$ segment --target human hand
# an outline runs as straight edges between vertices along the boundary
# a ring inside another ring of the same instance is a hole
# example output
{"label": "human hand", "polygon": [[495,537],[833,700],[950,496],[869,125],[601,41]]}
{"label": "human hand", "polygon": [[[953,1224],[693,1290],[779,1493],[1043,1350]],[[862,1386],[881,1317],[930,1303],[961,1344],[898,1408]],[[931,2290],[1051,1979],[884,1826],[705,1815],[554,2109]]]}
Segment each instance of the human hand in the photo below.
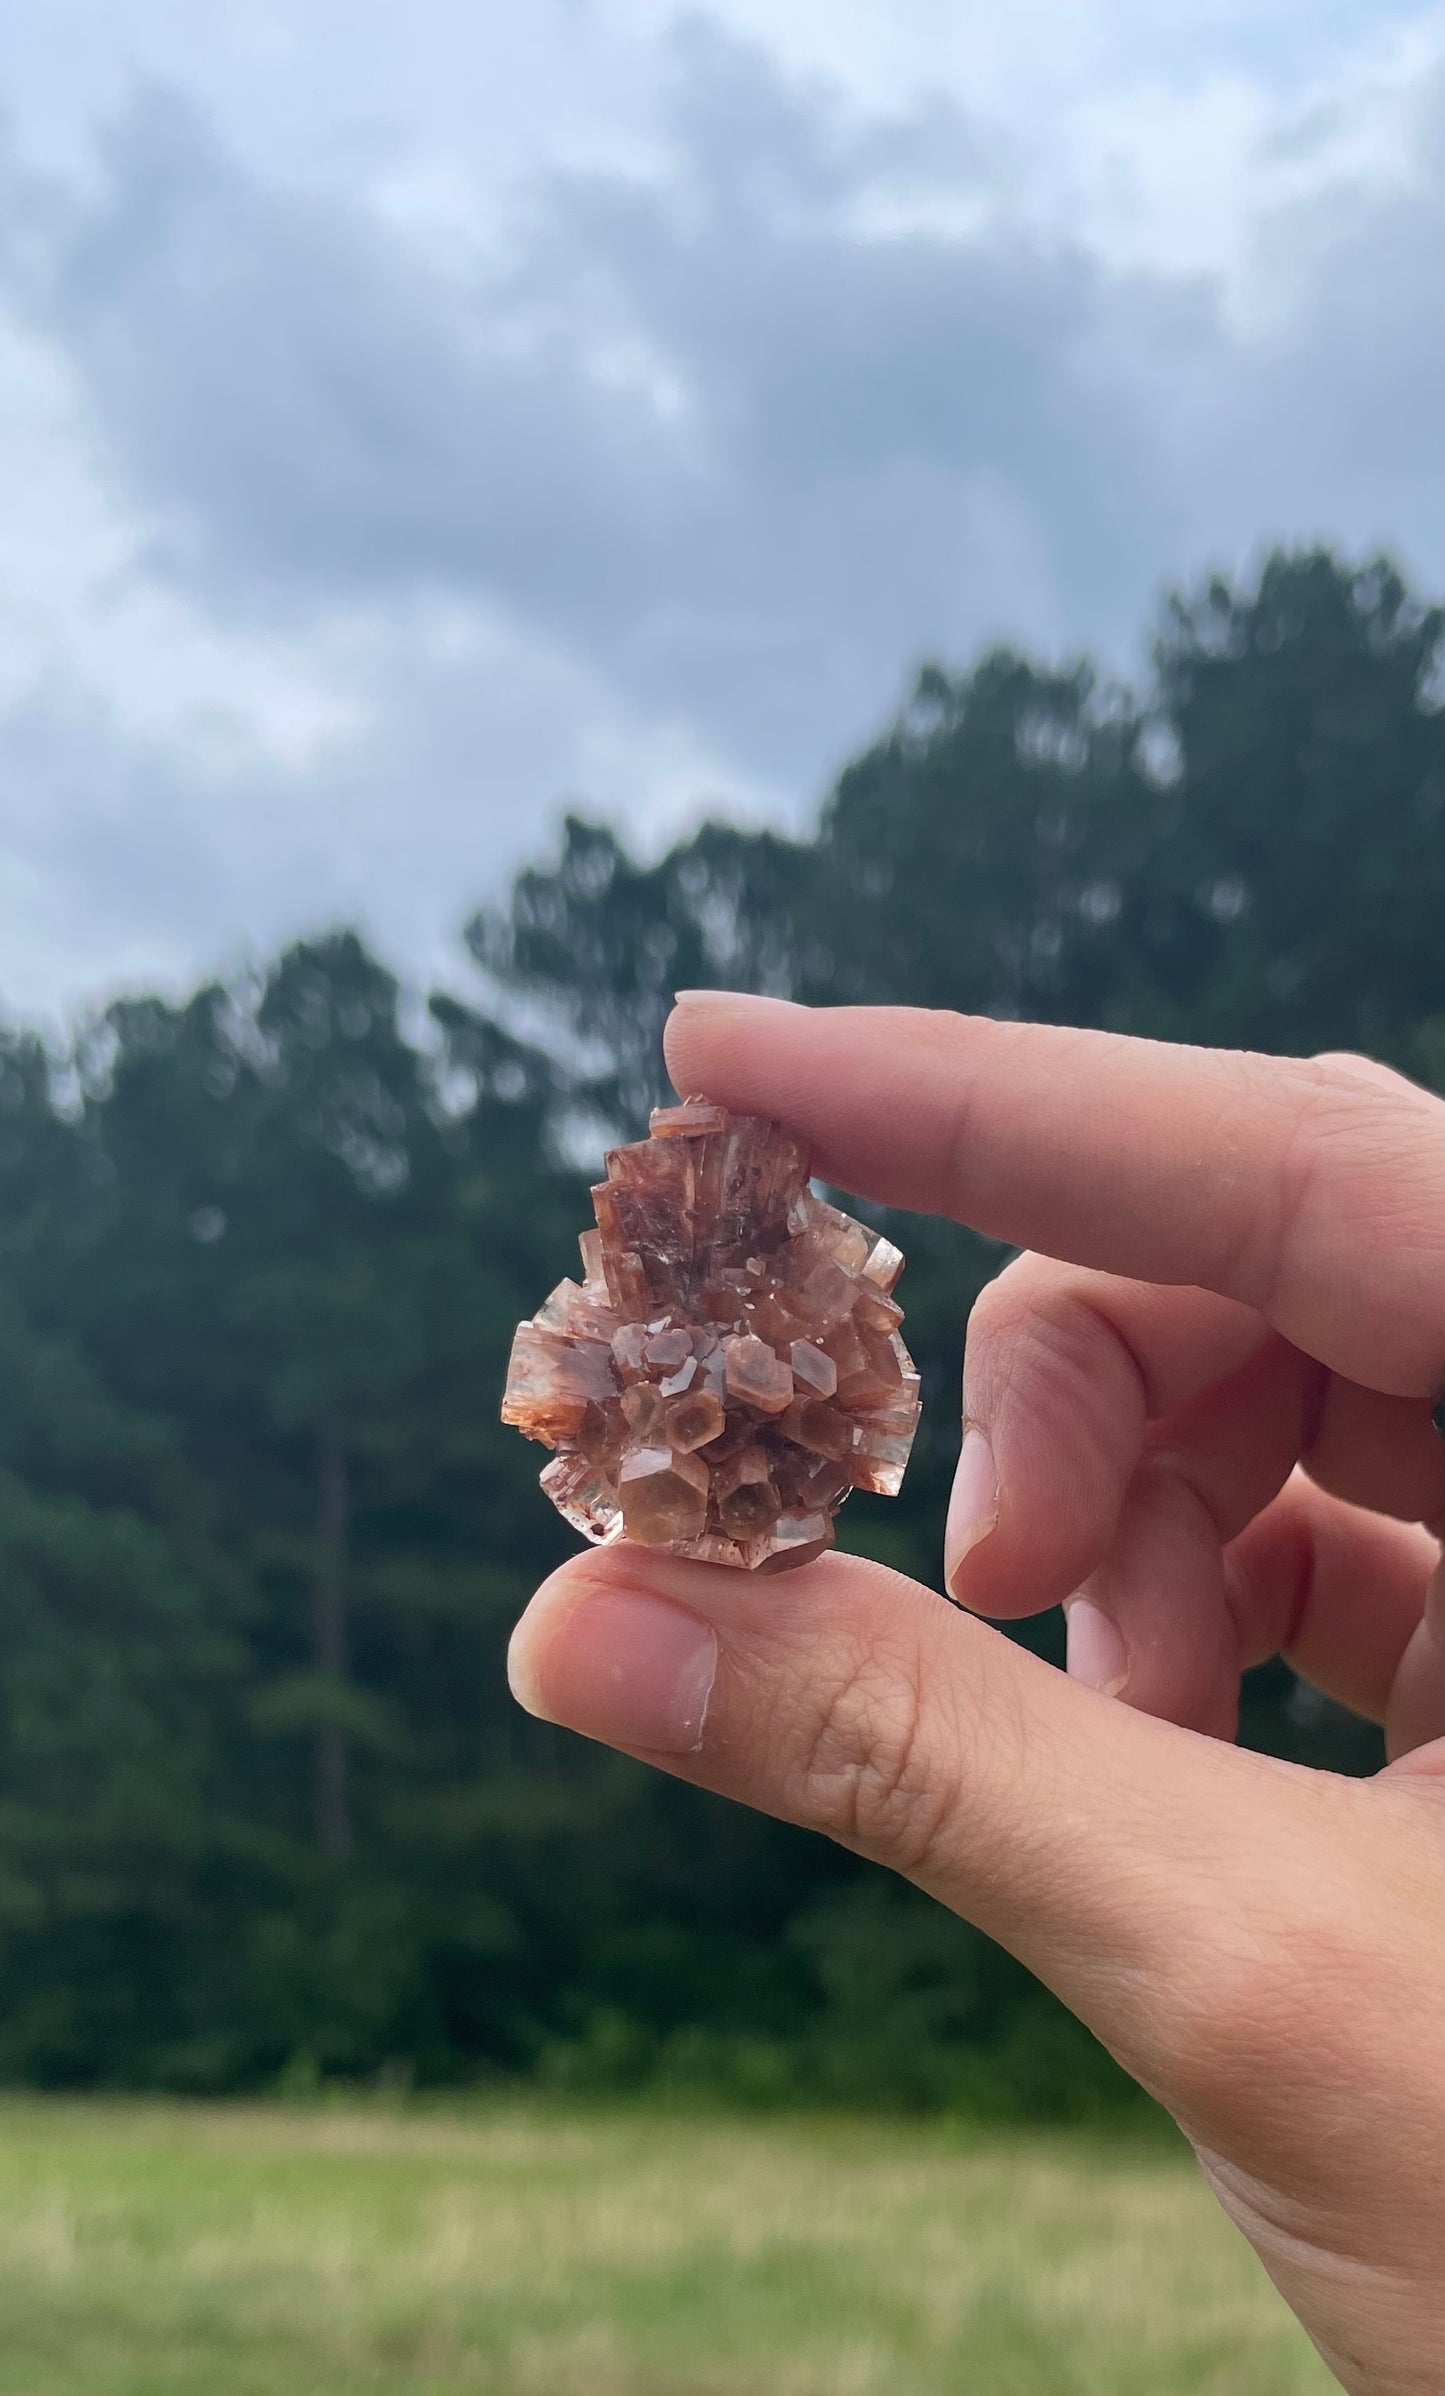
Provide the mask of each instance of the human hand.
{"label": "human hand", "polygon": [[[1445,1379],[1445,1105],[1363,1059],[1277,1060],[900,1009],[811,1011],[779,1002],[700,993],[673,1014],[666,1049],[675,1085],[796,1128],[829,1182],[878,1200],[950,1215],[1023,1249],[973,1309],[965,1354],[966,1434],[945,1543],[947,1582],[968,1612],[865,1560],[835,1555],[768,1582],[622,1545],[572,1558],[537,1593],[512,1639],[512,1687],[528,1708],[706,1787],[817,1829],[904,1874],[1013,1950],[1180,2121],[1216,2191],[1343,2384],[1359,2396],[1439,2396],[1445,2376],[1445,1451],[1429,1414]],[[1240,1671],[1278,1651],[1319,1688],[1385,1725],[1391,1765],[1368,1783],[1302,1769],[1232,1747]],[[1068,1679],[971,1617],[1023,1615],[1063,1602],[1069,1615]]]}

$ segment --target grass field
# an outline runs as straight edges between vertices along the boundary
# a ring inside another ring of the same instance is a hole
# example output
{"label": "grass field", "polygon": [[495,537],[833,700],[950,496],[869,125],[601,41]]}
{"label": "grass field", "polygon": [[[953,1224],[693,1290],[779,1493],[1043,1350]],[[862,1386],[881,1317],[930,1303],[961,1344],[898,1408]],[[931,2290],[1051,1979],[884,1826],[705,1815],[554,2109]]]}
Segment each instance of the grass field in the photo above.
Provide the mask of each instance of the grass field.
{"label": "grass field", "polygon": [[563,2396],[1141,2396],[1323,2396],[1331,2382],[1179,2152],[860,2121],[720,2121],[498,2107],[454,2112],[57,2104],[0,2100],[0,2396]]}

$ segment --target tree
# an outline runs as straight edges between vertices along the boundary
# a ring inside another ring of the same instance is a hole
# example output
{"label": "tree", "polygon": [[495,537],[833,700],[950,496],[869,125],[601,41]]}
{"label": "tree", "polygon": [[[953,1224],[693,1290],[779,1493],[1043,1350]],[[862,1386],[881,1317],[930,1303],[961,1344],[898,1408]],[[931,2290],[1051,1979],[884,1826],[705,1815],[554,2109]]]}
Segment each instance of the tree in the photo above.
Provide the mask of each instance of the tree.
{"label": "tree", "polygon": [[558,865],[520,874],[506,908],[478,912],[466,935],[478,963],[502,988],[541,1002],[558,1030],[557,1050],[572,1059],[566,1086],[609,1132],[641,1123],[668,1090],[661,1060],[661,1031],[677,987],[729,986],[789,993],[796,971],[794,922],[813,870],[811,851],[769,832],[749,833],[711,822],[653,868],[635,864],[609,830],[568,816]]}
{"label": "tree", "polygon": [[[37,1333],[7,1293],[0,1296],[0,1367],[8,1394],[0,1429],[0,1576],[5,1592],[5,1634],[0,1659],[0,2065],[6,2076],[62,2083],[129,2074],[142,2042],[180,2077],[205,2030],[194,1974],[183,1962],[193,1924],[217,1934],[214,1864],[236,1848],[238,1828],[226,1788],[224,1725],[240,1676],[247,1608],[246,1586],[218,1549],[208,1495],[178,1457],[164,1425],[117,1406],[69,1342]],[[122,1973],[105,1968],[117,1949],[130,1959]]]}
{"label": "tree", "polygon": [[[571,1544],[496,1407],[513,1327],[563,1272],[588,1209],[577,1157],[602,1137],[636,1129],[662,1082],[659,1028],[676,984],[731,982],[827,1002],[896,999],[1282,1048],[1363,1045],[1445,1086],[1445,814],[1434,769],[1441,625],[1387,566],[1278,556],[1248,590],[1213,583],[1164,611],[1149,686],[1135,695],[1001,651],[956,674],[930,667],[901,719],[845,771],[808,840],[709,825],[650,867],[583,822],[470,932],[490,998],[416,1000],[347,932],[294,946],[262,973],[108,1008],[61,1054],[20,1031],[0,1035],[0,1560],[8,1602],[0,1675],[0,2068],[18,2077],[220,2087],[262,2083],[277,2071],[458,2073],[539,2066],[576,2081],[661,2073],[824,2094],[1064,2105],[1081,2087],[1079,2049],[1017,1967],[960,1926],[866,1883],[851,1857],[522,1718],[504,1690],[505,1636],[530,1589]],[[936,1571],[966,1308],[1004,1252],[951,1226],[907,1222],[905,1296],[926,1416],[902,1500],[849,1506],[841,1535],[928,1580]],[[1247,1735],[1349,1769],[1369,1763],[1374,1734],[1300,1698],[1278,1669],[1251,1682]],[[1018,1633],[1052,1654],[1058,1626],[1045,1618]]]}

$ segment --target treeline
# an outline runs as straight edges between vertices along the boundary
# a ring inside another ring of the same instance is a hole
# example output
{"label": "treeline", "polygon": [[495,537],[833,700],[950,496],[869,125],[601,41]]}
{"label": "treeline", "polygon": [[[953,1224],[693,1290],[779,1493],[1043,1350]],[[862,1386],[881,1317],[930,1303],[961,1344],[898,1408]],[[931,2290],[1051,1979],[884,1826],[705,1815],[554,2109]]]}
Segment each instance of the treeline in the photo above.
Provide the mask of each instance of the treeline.
{"label": "treeline", "polygon": [[[586,1150],[636,1127],[660,1088],[660,1026],[673,988],[722,982],[828,1001],[901,1000],[1283,1050],[1360,1046],[1445,1090],[1445,811],[1437,760],[1442,619],[1380,562],[1356,569],[1321,553],[1273,557],[1249,590],[1215,584],[1165,611],[1142,696],[1000,651],[960,676],[929,668],[899,723],[843,774],[807,841],[710,824],[651,866],[587,823],[466,935],[494,1003],[409,996],[349,932],[300,945],[255,977],[110,1007],[60,1056],[18,1029],[0,1039],[0,2080],[216,2089],[374,2075],[432,2082],[532,2072],[569,2085],[708,2085],[758,2099],[782,2094],[1055,2111],[1112,2101],[1111,2070],[1008,1958],[837,1850],[660,1779],[521,1717],[507,1699],[501,1662],[510,1622],[568,1538],[535,1487],[537,1457],[495,1419],[510,1330],[564,1271],[585,1212]],[[931,1580],[956,1432],[961,1321],[1002,1253],[964,1231],[909,1221],[903,1298],[925,1379],[925,1426],[902,1501],[855,1500],[841,1520],[850,1541]],[[1267,1668],[1250,1681],[1242,1735],[1349,1770],[1370,1767],[1375,1736]],[[1054,1654],[1055,1623],[1019,1633]]]}

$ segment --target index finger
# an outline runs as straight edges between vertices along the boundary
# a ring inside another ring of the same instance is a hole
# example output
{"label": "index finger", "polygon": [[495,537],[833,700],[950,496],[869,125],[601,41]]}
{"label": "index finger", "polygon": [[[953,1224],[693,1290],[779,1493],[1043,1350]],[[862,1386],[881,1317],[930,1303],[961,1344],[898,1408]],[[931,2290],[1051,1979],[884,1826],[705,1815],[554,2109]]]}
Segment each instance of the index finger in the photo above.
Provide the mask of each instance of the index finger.
{"label": "index finger", "polygon": [[1171,1045],[1105,1033],[901,1008],[810,1009],[785,1001],[723,993],[681,993],[665,1035],[669,1070],[680,1091],[785,1121],[810,1144],[816,1172],[842,1188],[887,1203],[950,1216],[1009,1244],[1140,1280],[1206,1287],[1255,1307],[1280,1333],[1335,1370],[1395,1396],[1434,1396],[1445,1384],[1445,1105],[1401,1077],[1354,1059],[1301,1060]]}

